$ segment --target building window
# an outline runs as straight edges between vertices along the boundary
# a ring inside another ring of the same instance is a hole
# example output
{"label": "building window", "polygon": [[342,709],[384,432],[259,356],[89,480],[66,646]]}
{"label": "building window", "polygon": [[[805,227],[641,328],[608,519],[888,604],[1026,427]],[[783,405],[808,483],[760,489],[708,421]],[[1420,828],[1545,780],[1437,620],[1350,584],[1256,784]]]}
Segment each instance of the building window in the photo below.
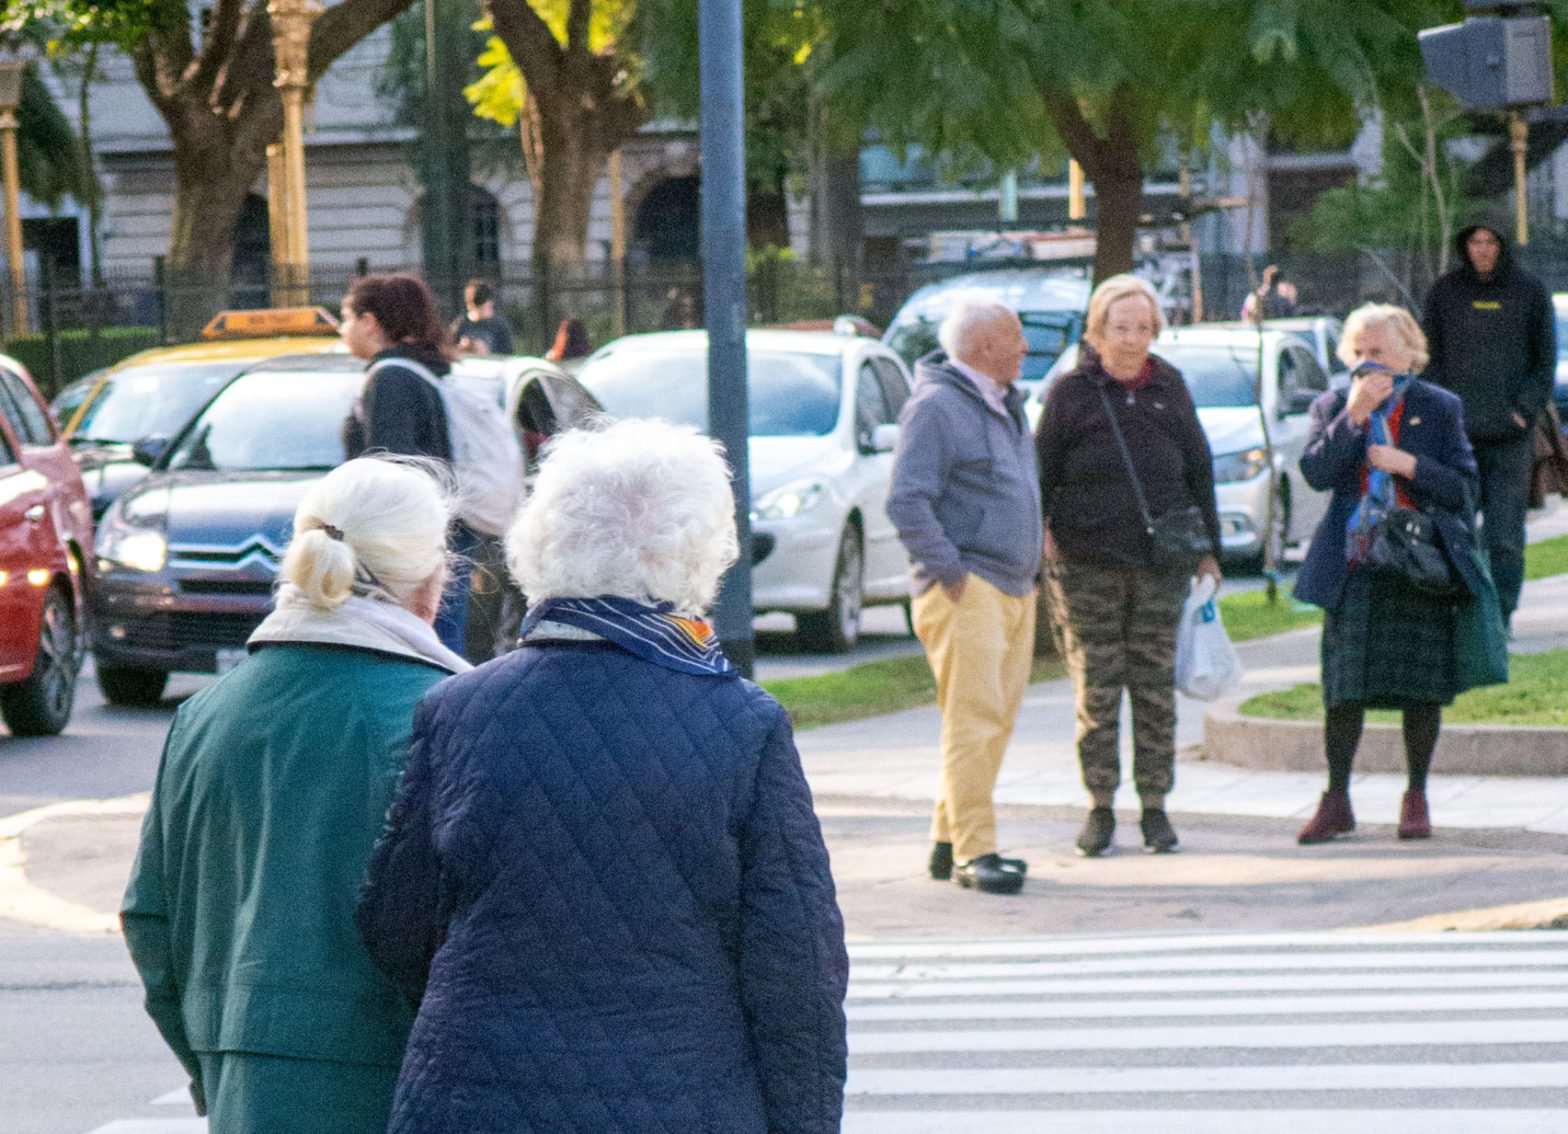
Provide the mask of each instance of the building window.
{"label": "building window", "polygon": [[467,221],[471,239],[471,253],[476,267],[481,269],[500,264],[500,209],[496,196],[481,187],[470,185],[468,193],[468,214]]}

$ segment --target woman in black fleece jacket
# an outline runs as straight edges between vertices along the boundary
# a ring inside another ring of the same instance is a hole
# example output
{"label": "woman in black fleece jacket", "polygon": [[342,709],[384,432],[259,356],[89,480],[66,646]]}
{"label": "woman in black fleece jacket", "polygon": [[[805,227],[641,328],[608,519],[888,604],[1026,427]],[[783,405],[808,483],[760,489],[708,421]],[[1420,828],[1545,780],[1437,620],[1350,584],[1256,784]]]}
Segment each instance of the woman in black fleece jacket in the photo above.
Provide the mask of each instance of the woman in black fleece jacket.
{"label": "woman in black fleece jacket", "polygon": [[[441,391],[418,370],[399,361],[413,362],[440,382],[450,371],[451,345],[434,296],[423,280],[405,273],[362,276],[354,282],[343,302],[340,333],[354,356],[367,360],[369,374],[357,405],[343,424],[342,437],[347,458],[371,451],[430,458],[449,463],[454,455]],[[474,553],[480,544],[480,536],[460,519],[454,518],[447,543],[453,561],[435,628],[443,646],[463,655]]]}
{"label": "woman in black fleece jacket", "polygon": [[1093,805],[1076,845],[1081,854],[1097,857],[1111,845],[1115,823],[1113,800],[1120,781],[1119,714],[1124,688],[1131,702],[1134,737],[1134,781],[1142,806],[1141,829],[1146,850],[1173,851],[1178,841],[1163,808],[1174,779],[1175,741],[1174,659],[1176,631],[1191,579],[1187,571],[1157,568],[1126,463],[1107,414],[1107,401],[1123,434],[1151,516],[1196,505],[1202,511],[1212,550],[1196,568],[1218,580],[1220,543],[1210,450],[1185,383],[1175,368],[1148,352],[1163,323],[1157,299],[1145,281],[1123,274],[1103,281],[1091,296],[1079,366],[1052,385],[1036,434],[1045,525],[1046,595],[1058,641],[1074,682],[1080,765]]}

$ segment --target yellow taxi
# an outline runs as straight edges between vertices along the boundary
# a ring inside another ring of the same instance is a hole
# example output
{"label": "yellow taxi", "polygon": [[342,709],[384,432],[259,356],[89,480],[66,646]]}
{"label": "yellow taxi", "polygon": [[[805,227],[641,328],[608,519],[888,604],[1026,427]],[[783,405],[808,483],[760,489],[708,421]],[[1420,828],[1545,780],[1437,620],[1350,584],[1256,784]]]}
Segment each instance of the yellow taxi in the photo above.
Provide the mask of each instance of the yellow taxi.
{"label": "yellow taxi", "polygon": [[342,353],[346,350],[338,336],[338,321],[322,307],[306,307],[222,312],[210,322],[197,342],[142,351],[81,379],[62,390],[50,404],[77,461],[91,499],[94,519],[100,519],[113,500],[141,479],[172,437],[235,375],[258,362],[287,354]]}

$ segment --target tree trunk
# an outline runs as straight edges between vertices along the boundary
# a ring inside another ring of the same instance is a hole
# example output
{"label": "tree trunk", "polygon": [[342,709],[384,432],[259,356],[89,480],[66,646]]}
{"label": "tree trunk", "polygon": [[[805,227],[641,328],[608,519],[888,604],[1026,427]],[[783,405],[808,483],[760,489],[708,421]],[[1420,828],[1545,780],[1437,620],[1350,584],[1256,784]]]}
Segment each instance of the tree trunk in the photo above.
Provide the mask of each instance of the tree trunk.
{"label": "tree trunk", "polygon": [[605,168],[609,152],[596,144],[597,131],[579,107],[574,114],[569,107],[553,108],[541,114],[541,136],[543,155],[540,199],[536,210],[533,256],[536,265],[560,266],[580,264],[587,259],[587,237],[596,182]]}
{"label": "tree trunk", "polygon": [[1071,93],[1046,82],[1039,84],[1051,119],[1070,154],[1082,166],[1086,179],[1094,186],[1097,209],[1096,250],[1093,273],[1095,284],[1114,274],[1131,271],[1142,202],[1143,172],[1139,150],[1141,109],[1131,85],[1121,84],[1112,92],[1103,135],[1085,118],[1081,105]]}
{"label": "tree trunk", "polygon": [[747,191],[747,244],[753,248],[773,247],[781,249],[790,249],[788,202],[785,192],[778,186],[753,183]]}

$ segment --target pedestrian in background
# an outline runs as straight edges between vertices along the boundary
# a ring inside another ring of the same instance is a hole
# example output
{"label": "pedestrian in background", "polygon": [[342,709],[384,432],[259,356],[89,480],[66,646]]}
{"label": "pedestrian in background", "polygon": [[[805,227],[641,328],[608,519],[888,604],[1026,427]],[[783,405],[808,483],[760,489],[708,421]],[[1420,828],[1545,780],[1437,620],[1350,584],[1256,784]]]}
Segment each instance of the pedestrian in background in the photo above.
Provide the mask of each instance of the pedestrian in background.
{"label": "pedestrian in background", "polygon": [[483,356],[512,354],[514,350],[512,329],[506,319],[496,313],[496,294],[490,284],[474,278],[464,288],[465,312],[453,325],[452,336],[459,352]]}
{"label": "pedestrian in background", "polygon": [[935,676],[941,713],[941,779],[933,815],[929,876],[992,893],[1017,893],[1025,882],[1026,863],[997,854],[993,790],[1028,680],[1033,656],[1036,580],[1042,551],[1037,468],[1020,390],[1014,386],[1029,348],[1018,316],[1002,303],[960,300],[938,330],[941,349],[916,363],[914,393],[902,410],[887,510],[910,557],[914,579],[913,623]]}
{"label": "pedestrian in background", "polygon": [[703,614],[738,551],[729,474],[715,446],[689,428],[629,419],[598,433],[569,432],[549,447],[532,494],[508,536],[509,562],[531,605],[520,648],[437,690],[419,707],[406,780],[373,863],[359,921],[374,958],[420,1006],[393,1106],[390,1133],[559,1131],[820,1134],[839,1131],[847,1057],[843,1009],[848,965],[829,862],[785,711],[727,663]]}
{"label": "pedestrian in background", "polygon": [[1549,292],[1539,280],[1515,266],[1503,227],[1480,223],[1461,228],[1454,241],[1459,264],[1436,282],[1428,296],[1422,322],[1430,359],[1422,378],[1457,394],[1463,404],[1463,422],[1480,476],[1481,539],[1487,551],[1505,620],[1512,619],[1523,582],[1526,514],[1534,456],[1530,429],[1553,393],[1557,355],[1554,311]]}
{"label": "pedestrian in background", "polygon": [[274,611],[250,637],[251,657],[179,707],[166,742],[121,916],[127,944],[146,989],[146,1009],[191,1076],[193,1098],[214,1134],[381,1134],[413,1012],[397,989],[371,962],[353,924],[353,906],[405,760],[416,700],[434,684],[469,666],[439,643],[430,627],[445,576],[444,538],[449,511],[441,490],[425,469],[362,458],[342,465],[308,489],[297,511]]}
{"label": "pedestrian in background", "polygon": [[591,353],[592,349],[586,327],[582,320],[574,317],[562,320],[553,344],[545,356],[547,360],[560,364],[570,372],[574,372]]}
{"label": "pedestrian in background", "polygon": [[1375,571],[1367,562],[1367,549],[1359,536],[1364,508],[1415,507],[1431,517],[1460,583],[1472,595],[1491,585],[1466,550],[1474,545],[1473,514],[1466,509],[1477,482],[1477,465],[1465,434],[1459,398],[1415,377],[1427,363],[1425,336],[1407,310],[1389,305],[1366,305],[1348,316],[1339,350],[1341,361],[1356,369],[1349,390],[1324,393],[1312,404],[1309,440],[1299,465],[1310,486],[1333,494],[1297,577],[1295,597],[1325,609],[1321,654],[1325,751],[1330,779],[1315,814],[1297,835],[1300,844],[1318,844],[1355,828],[1347,789],[1367,707],[1401,709],[1408,776],[1397,832],[1401,839],[1425,839],[1432,833],[1425,783],[1441,724],[1441,709],[1463,688],[1456,659],[1467,645],[1456,630],[1454,600],[1420,591],[1396,575]]}
{"label": "pedestrian in background", "polygon": [[[1174,782],[1175,746],[1174,654],[1178,623],[1194,572],[1219,580],[1220,534],[1214,492],[1211,452],[1186,384],[1176,368],[1149,352],[1164,325],[1157,298],[1148,283],[1129,274],[1103,280],[1090,298],[1078,365],[1051,386],[1036,434],[1046,532],[1045,552],[1048,610],[1074,685],[1079,759],[1092,806],[1075,846],[1085,856],[1098,856],[1111,846],[1115,826],[1114,797],[1120,783],[1119,716],[1124,690],[1130,702],[1133,728],[1133,777],[1142,807],[1141,830],[1146,851],[1173,851],[1179,841],[1164,808]],[[1155,517],[1196,507],[1209,551],[1186,564],[1159,565],[1144,513]]]}
{"label": "pedestrian in background", "polygon": [[1287,280],[1283,269],[1277,265],[1269,265],[1264,269],[1261,286],[1244,300],[1241,317],[1244,321],[1258,322],[1292,316],[1296,309],[1298,293],[1293,283]]}
{"label": "pedestrian in background", "polygon": [[[343,301],[340,333],[352,354],[368,361],[366,383],[342,430],[345,452],[350,458],[371,452],[432,458],[450,463],[453,451],[440,383],[451,370],[451,345],[439,316],[435,297],[422,279],[408,274],[381,274],[357,278]],[[456,654],[464,651],[468,598],[479,533],[455,516],[450,531],[451,571],[435,627],[440,640]]]}

